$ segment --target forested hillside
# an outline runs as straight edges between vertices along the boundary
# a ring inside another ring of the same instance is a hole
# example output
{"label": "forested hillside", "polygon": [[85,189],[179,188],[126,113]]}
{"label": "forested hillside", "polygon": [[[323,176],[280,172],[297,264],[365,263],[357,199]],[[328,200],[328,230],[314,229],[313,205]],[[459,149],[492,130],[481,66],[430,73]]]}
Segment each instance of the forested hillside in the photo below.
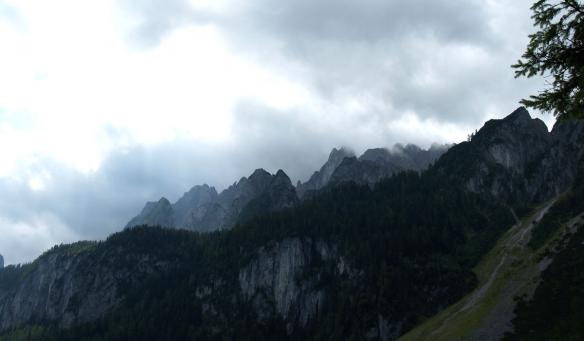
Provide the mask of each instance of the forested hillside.
{"label": "forested hillside", "polygon": [[[32,264],[17,269],[9,268],[1,274],[24,277],[52,254],[61,259],[75,255],[81,259],[77,277],[93,276],[96,265],[115,274],[125,274],[114,280],[120,305],[95,322],[60,331],[49,321],[6,334],[8,339],[32,331],[61,340],[97,337],[101,339],[182,339],[190,337],[235,337],[239,339],[285,337],[288,329],[292,338],[364,335],[374,329],[380,317],[398,334],[462,296],[477,283],[470,269],[512,221],[509,210],[486,203],[477,197],[440,181],[430,173],[417,174],[413,172],[400,174],[378,183],[373,190],[364,185],[349,184],[331,188],[296,208],[259,217],[232,230],[207,234],[148,227],[138,227],[113,235],[104,242],[57,247]],[[318,278],[313,289],[324,292],[327,297],[314,320],[305,325],[296,325],[296,321],[285,321],[276,315],[259,320],[254,302],[245,299],[238,288],[238,272],[256,256],[259,247],[290,238],[319,241],[331,246],[336,256],[330,259],[316,259],[295,275]],[[80,313],[79,301],[84,297],[72,297],[64,311],[74,315]],[[211,292],[200,298],[200,292],[204,286],[212,287]],[[340,274],[339,263],[344,262],[350,270]]]}

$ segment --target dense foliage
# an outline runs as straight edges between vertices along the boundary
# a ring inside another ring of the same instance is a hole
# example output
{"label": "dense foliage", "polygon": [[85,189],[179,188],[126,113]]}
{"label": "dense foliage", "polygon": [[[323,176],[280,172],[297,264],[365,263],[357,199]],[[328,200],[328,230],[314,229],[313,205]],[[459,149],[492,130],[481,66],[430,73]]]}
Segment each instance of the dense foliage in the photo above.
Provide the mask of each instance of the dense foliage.
{"label": "dense foliage", "polygon": [[[348,183],[329,188],[292,209],[261,215],[228,231],[201,234],[185,231],[139,227],[113,235],[104,242],[80,248],[84,268],[93,272],[97,265],[132,275],[121,282],[125,299],[119,308],[99,321],[62,330],[45,320],[4,333],[4,339],[18,339],[19,335],[31,335],[31,339],[56,340],[102,340],[261,339],[310,338],[317,339],[360,338],[377,322],[379,314],[390,321],[401,323],[403,332],[460,298],[477,284],[471,269],[513,221],[509,211],[463,191],[431,171],[420,174],[410,171],[379,182],[374,188]],[[359,273],[356,277],[341,276],[335,271],[336,265],[325,261],[315,261],[306,272],[319,272],[319,285],[327,294],[327,302],[317,320],[287,336],[285,323],[280,317],[259,321],[254,310],[239,292],[238,271],[250,261],[259,247],[292,237],[321,240],[335,247]],[[145,258],[152,264],[164,264],[141,278],[135,270]],[[214,287],[211,298],[202,299],[195,291],[203,285]],[[210,303],[217,314],[208,314]]]}
{"label": "dense foliage", "polygon": [[548,112],[552,112],[559,117],[563,118],[574,117],[584,118],[584,3],[579,0],[537,0],[532,7],[535,24],[539,30],[530,36],[530,41],[525,52],[520,60],[514,65],[516,77],[542,75],[551,76],[549,88],[522,101],[523,105]]}

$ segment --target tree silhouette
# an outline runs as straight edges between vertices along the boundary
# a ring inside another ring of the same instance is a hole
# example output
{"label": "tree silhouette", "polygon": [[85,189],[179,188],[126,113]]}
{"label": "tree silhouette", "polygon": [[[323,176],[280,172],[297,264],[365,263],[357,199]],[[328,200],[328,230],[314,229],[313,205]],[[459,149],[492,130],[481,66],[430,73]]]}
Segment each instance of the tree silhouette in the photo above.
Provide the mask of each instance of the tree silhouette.
{"label": "tree silhouette", "polygon": [[530,41],[525,52],[520,60],[511,67],[515,69],[515,77],[531,77],[538,75],[548,78],[547,88],[539,93],[521,101],[525,106],[552,113],[559,118],[584,118],[584,2],[577,0],[564,0],[558,1],[540,0],[535,2],[531,8],[535,25],[539,30],[529,36]]}

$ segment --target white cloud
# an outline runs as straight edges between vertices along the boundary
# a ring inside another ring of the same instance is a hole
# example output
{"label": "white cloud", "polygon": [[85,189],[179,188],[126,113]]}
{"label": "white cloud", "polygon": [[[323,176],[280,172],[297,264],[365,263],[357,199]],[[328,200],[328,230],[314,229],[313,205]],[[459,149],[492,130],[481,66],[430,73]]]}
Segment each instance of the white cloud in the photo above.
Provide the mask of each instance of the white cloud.
{"label": "white cloud", "polygon": [[272,171],[283,168],[295,179],[306,177],[323,162],[331,147],[346,145],[360,151],[368,147],[389,146],[396,142],[422,144],[459,141],[488,118],[499,117],[514,110],[519,99],[533,92],[542,84],[536,80],[514,80],[510,66],[521,53],[532,28],[528,9],[531,1],[474,0],[463,3],[452,0],[427,1],[368,0],[360,2],[330,0],[285,2],[218,0],[53,0],[0,0],[0,184],[5,200],[0,203],[0,250],[9,262],[29,260],[52,243],[83,238],[101,238],[117,229],[146,201],[165,195],[175,197],[192,185],[203,182],[222,187],[260,166]]}
{"label": "white cloud", "polygon": [[79,240],[80,236],[78,235],[67,226],[61,222],[59,218],[50,214],[43,214],[33,218],[31,222],[22,222],[12,221],[0,216],[0,248],[5,259],[5,264],[9,264],[24,263],[32,261],[34,257],[39,255],[53,246],[58,244],[73,242]]}
{"label": "white cloud", "polygon": [[[230,51],[217,28],[211,24],[198,25],[192,24],[174,30],[156,47],[149,49],[136,49],[126,45],[122,34],[116,30],[116,12],[111,2],[69,1],[41,2],[25,1],[11,3],[25,19],[26,28],[22,30],[10,25],[0,26],[4,52],[0,56],[0,107],[4,113],[4,140],[15,147],[4,160],[1,168],[3,175],[14,170],[13,164],[34,154],[41,154],[71,165],[84,172],[96,170],[101,160],[118,143],[103,133],[105,129],[113,128],[124,132],[126,143],[158,143],[180,137],[187,137],[209,141],[220,141],[229,139],[233,106],[243,98],[258,100],[281,110],[311,98],[301,84],[291,82],[285,75],[268,69]],[[30,124],[25,127],[13,127],[17,115],[30,115]]]}

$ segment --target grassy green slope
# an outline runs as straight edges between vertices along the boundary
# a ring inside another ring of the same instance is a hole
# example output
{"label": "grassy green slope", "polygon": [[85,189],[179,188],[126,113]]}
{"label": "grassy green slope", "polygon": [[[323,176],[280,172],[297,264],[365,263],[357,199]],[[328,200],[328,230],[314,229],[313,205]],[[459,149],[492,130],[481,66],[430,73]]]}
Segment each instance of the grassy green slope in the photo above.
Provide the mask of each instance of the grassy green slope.
{"label": "grassy green slope", "polygon": [[451,340],[474,339],[500,339],[505,332],[511,329],[511,321],[516,304],[516,297],[531,297],[540,279],[540,272],[550,262],[545,256],[575,223],[574,219],[557,231],[555,235],[547,239],[543,246],[537,250],[527,247],[534,224],[538,223],[554,203],[556,198],[537,208],[534,213],[520,221],[501,238],[495,246],[473,270],[477,275],[480,284],[475,290],[437,315],[429,319],[402,337],[401,340]]}

